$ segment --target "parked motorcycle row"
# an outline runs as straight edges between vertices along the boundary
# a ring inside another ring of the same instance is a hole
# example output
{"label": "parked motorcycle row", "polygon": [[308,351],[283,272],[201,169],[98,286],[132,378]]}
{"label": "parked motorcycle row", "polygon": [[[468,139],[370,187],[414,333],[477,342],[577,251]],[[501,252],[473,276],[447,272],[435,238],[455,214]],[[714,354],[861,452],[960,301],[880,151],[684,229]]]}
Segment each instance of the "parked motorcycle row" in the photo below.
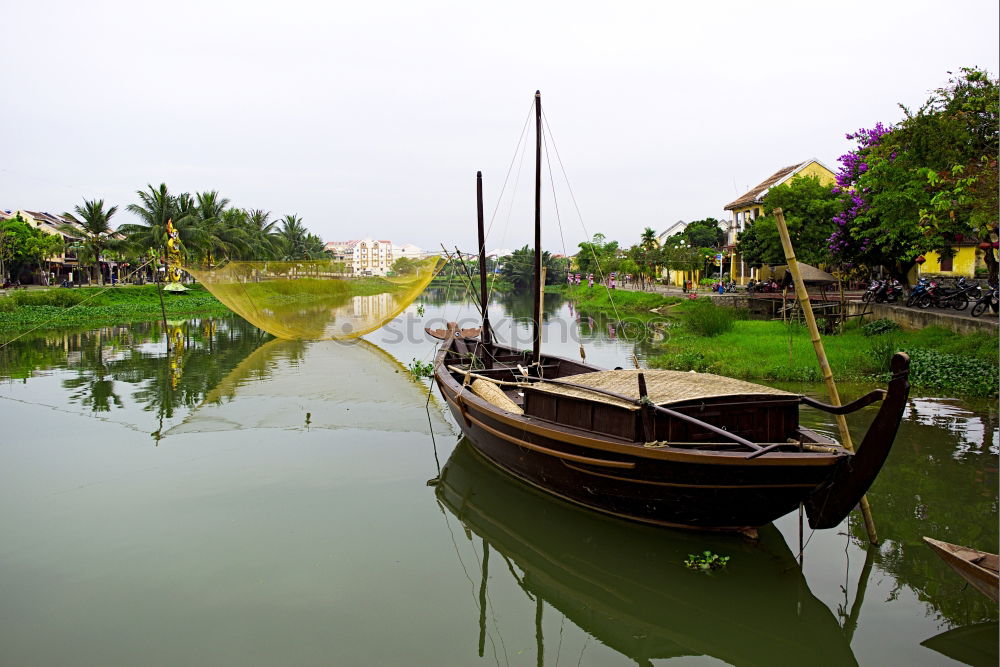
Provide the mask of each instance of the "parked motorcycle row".
{"label": "parked motorcycle row", "polygon": [[[972,304],[971,314],[977,318],[989,309],[995,312],[1000,311],[997,286],[990,285],[985,289],[977,282],[960,276],[953,287],[946,287],[942,282],[929,278],[921,277],[905,299],[905,306],[924,309],[932,306],[944,309],[951,308],[957,311],[963,311]],[[902,284],[897,280],[876,280],[872,281],[862,298],[865,303],[896,303],[902,301],[904,292]]]}

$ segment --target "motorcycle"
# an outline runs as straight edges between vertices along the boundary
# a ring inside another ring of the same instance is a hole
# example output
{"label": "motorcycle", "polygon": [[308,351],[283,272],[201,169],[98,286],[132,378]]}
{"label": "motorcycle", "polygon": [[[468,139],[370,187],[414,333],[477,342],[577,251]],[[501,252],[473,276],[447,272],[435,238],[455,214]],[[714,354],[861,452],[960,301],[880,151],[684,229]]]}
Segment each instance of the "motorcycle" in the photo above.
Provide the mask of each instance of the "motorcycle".
{"label": "motorcycle", "polygon": [[983,295],[982,289],[978,282],[968,282],[964,277],[960,277],[957,282],[957,287],[958,292],[952,297],[954,309],[960,311],[965,310],[971,301],[978,301]]}
{"label": "motorcycle", "polygon": [[873,298],[876,303],[897,303],[903,292],[902,284],[896,279],[883,281],[875,292]]}
{"label": "motorcycle", "polygon": [[873,278],[862,298],[863,303],[868,303],[872,301],[876,294],[883,286],[883,281]]}
{"label": "motorcycle", "polygon": [[995,313],[1000,312],[1000,298],[998,298],[998,289],[991,285],[990,288],[983,293],[972,308],[971,315],[975,317],[979,317],[989,308]]}
{"label": "motorcycle", "polygon": [[968,297],[964,295],[964,289],[947,288],[935,281],[931,281],[926,292],[921,297],[917,304],[918,308],[926,308],[933,304],[937,308],[954,308],[961,311],[967,305]]}
{"label": "motorcycle", "polygon": [[922,277],[918,279],[917,283],[913,288],[905,303],[908,308],[916,305],[921,297],[927,290],[929,286],[930,280]]}

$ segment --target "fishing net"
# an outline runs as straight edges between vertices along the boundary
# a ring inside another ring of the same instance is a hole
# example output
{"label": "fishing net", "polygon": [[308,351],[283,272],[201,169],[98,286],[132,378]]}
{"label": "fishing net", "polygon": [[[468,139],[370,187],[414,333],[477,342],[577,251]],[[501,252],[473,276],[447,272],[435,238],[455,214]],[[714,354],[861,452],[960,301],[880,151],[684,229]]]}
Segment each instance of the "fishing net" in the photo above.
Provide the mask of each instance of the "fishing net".
{"label": "fishing net", "polygon": [[380,328],[399,314],[426,288],[445,261],[439,257],[411,261],[402,274],[382,276],[360,276],[351,274],[342,261],[322,260],[279,262],[232,262],[215,269],[185,268],[228,308],[259,328],[279,338],[303,340],[338,340],[355,338]]}

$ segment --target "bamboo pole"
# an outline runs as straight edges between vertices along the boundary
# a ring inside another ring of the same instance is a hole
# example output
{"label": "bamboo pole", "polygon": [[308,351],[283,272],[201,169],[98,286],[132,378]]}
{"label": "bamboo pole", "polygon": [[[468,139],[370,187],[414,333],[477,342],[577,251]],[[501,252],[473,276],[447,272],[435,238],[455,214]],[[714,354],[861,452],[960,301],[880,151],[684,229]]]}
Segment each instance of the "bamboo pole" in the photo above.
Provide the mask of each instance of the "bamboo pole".
{"label": "bamboo pole", "polygon": [[[798,301],[806,322],[832,405],[841,406],[841,401],[838,392],[819,332],[808,295],[797,262],[784,218],[782,209],[776,208],[774,212],[779,233],[789,269],[792,275]],[[863,496],[860,502],[861,510],[869,540],[873,544],[878,544],[877,534],[867,497]],[[854,452],[853,445],[844,415],[837,415],[836,418],[843,446],[849,451]]]}

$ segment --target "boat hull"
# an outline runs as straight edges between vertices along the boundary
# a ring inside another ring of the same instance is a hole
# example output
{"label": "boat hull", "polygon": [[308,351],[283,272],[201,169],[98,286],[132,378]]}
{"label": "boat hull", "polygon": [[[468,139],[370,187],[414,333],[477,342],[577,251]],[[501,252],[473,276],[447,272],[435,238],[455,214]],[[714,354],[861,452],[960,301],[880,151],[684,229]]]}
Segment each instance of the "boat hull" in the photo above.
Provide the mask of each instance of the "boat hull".
{"label": "boat hull", "polygon": [[611,452],[567,444],[565,432],[537,426],[531,431],[465,401],[441,387],[453,415],[477,451],[502,470],[546,492],[579,505],[614,516],[656,525],[734,531],[748,533],[794,510],[798,504],[826,480],[841,462],[834,456],[820,462],[814,458],[796,466],[785,459],[773,465],[766,460],[747,461],[741,456],[709,457],[690,454],[674,460],[629,454],[625,445]]}
{"label": "boat hull", "polygon": [[1000,598],[1000,579],[997,568],[997,555],[988,553],[926,537],[924,539],[925,543],[957,573],[980,592],[996,603]]}

